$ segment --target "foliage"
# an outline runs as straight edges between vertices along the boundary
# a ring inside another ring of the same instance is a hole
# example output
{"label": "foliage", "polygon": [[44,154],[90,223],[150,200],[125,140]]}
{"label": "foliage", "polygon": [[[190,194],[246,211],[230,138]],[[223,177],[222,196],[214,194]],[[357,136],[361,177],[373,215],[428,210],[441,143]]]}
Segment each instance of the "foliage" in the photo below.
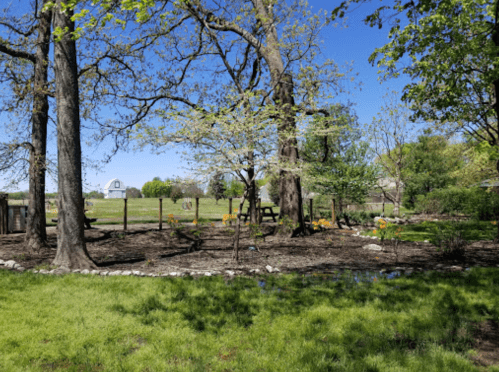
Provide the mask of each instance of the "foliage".
{"label": "foliage", "polygon": [[369,163],[370,150],[368,143],[362,141],[357,118],[348,107],[338,105],[329,107],[329,116],[325,118],[317,118],[307,127],[301,147],[302,156],[306,164],[303,179],[304,188],[310,191],[330,195],[334,195],[340,208],[350,202],[362,204],[370,191],[375,185],[378,172],[377,168]]}
{"label": "foliage", "polygon": [[209,183],[208,189],[209,194],[214,197],[217,203],[221,199],[226,198],[225,192],[226,190],[226,184],[222,173],[218,172],[219,173],[215,173]]}
{"label": "foliage", "polygon": [[317,230],[328,229],[332,228],[333,226],[329,221],[323,218],[316,221],[312,221],[313,230]]}
{"label": "foliage", "polygon": [[245,187],[243,183],[235,179],[231,179],[231,180],[227,182],[225,193],[226,198],[238,198],[242,196],[244,192]]}
{"label": "foliage", "polygon": [[[498,62],[499,32],[497,25],[499,20],[499,5],[497,1],[487,0],[453,0],[415,1],[396,0],[392,6],[383,6],[367,17],[364,22],[381,27],[385,20],[392,25],[389,36],[391,41],[382,47],[376,49],[369,59],[373,63],[377,60],[378,67],[384,70],[384,77],[396,77],[403,73],[410,77],[411,82],[404,87],[404,100],[410,101],[416,117],[421,117],[451,131],[459,130],[475,138],[479,144],[486,144],[490,146],[490,155],[498,154],[499,136],[497,117],[499,112],[499,106],[494,104],[499,86]],[[344,10],[352,2],[344,2],[333,11],[333,18],[338,15],[344,15]],[[405,18],[405,27],[401,27],[401,18]],[[352,0],[356,3],[366,0]],[[397,17],[403,13],[406,17]]]}
{"label": "foliage", "polygon": [[[167,198],[171,196],[173,186],[171,181],[166,181],[164,182],[159,179],[154,180],[146,182],[142,188],[142,193],[146,198],[159,197]],[[155,177],[158,178],[160,177]]]}
{"label": "foliage", "polygon": [[460,259],[464,258],[465,249],[468,243],[463,236],[463,232],[460,230],[459,225],[456,221],[452,221],[445,225],[437,225],[432,228],[433,235],[429,242],[438,247],[436,251],[442,251],[443,256],[453,259]]}
{"label": "foliage", "polygon": [[127,187],[126,190],[126,196],[128,199],[135,198],[141,198],[142,196],[140,190],[134,187]]}
{"label": "foliage", "polygon": [[183,197],[183,195],[182,188],[178,185],[173,185],[171,189],[170,195],[170,199],[172,200],[175,205],[177,201]]}
{"label": "foliage", "polygon": [[279,206],[280,201],[279,186],[279,178],[276,176],[272,176],[274,177],[270,177],[268,184],[268,194],[271,201],[277,206]]}
{"label": "foliage", "polygon": [[294,221],[287,216],[286,215],[279,219],[279,220],[277,228],[277,232],[280,234],[285,235],[292,233],[298,226],[298,224],[294,223]]}
{"label": "foliage", "polygon": [[463,157],[453,157],[447,156],[447,152],[450,148],[448,140],[442,136],[432,136],[428,133],[418,137],[418,141],[411,146],[413,146],[406,171],[405,178],[405,186],[403,196],[403,205],[407,208],[414,208],[417,195],[424,195],[431,191],[448,187],[456,183],[456,179],[452,177],[451,173],[462,166]]}
{"label": "foliage", "polygon": [[29,198],[29,191],[27,190],[25,191],[24,191],[8,193],[8,198],[12,200],[24,200]]}

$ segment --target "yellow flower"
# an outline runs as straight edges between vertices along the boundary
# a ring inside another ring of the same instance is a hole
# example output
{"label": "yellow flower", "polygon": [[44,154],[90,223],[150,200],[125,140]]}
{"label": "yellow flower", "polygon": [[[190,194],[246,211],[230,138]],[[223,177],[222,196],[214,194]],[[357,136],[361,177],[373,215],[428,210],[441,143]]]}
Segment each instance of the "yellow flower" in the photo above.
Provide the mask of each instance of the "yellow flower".
{"label": "yellow flower", "polygon": [[193,220],[193,224],[197,224],[198,223],[197,220]]}
{"label": "yellow flower", "polygon": [[212,221],[211,226],[214,227],[215,225],[214,221],[213,223]]}
{"label": "yellow flower", "polygon": [[175,216],[172,214],[168,214],[168,217],[172,218]]}
{"label": "yellow flower", "polygon": [[492,221],[491,223],[494,225],[498,224],[497,223],[497,221]]}
{"label": "yellow flower", "polygon": [[385,229],[386,227],[386,225],[382,224],[381,226],[380,224],[380,229]]}
{"label": "yellow flower", "polygon": [[175,220],[175,223],[178,223],[178,220]]}
{"label": "yellow flower", "polygon": [[373,234],[376,234],[377,232],[377,230],[373,230]]}
{"label": "yellow flower", "polygon": [[380,224],[386,224],[386,221],[380,218],[378,221]]}
{"label": "yellow flower", "polygon": [[250,223],[251,222],[248,222],[244,225],[248,226]]}
{"label": "yellow flower", "polygon": [[238,209],[236,208],[234,208],[234,213],[237,213],[238,211]]}
{"label": "yellow flower", "polygon": [[376,260],[380,259],[378,258],[380,257],[375,257]]}

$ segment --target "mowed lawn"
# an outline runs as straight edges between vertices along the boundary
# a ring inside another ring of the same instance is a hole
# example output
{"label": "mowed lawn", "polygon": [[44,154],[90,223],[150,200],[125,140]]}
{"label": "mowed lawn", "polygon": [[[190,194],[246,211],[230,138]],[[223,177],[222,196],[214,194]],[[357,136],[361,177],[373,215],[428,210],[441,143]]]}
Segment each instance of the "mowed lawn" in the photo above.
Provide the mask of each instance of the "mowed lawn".
{"label": "mowed lawn", "polygon": [[56,276],[0,271],[0,371],[17,371],[276,371],[339,371],[420,372],[499,371],[497,367],[477,368],[470,358],[478,353],[472,346],[472,335],[476,322],[499,319],[499,269],[489,268],[449,274],[421,273],[410,277],[355,283],[339,280],[334,274],[266,276],[254,278],[241,277],[226,281],[221,277],[148,278],[87,276],[75,274]]}
{"label": "mowed lawn", "polygon": [[[90,199],[86,201],[92,202],[93,206],[85,206],[87,217],[99,219],[95,224],[119,224],[123,223],[124,209],[124,199]],[[138,223],[159,222],[159,199],[155,198],[138,198],[136,199],[127,199],[127,220],[129,224]],[[199,220],[222,221],[223,215],[229,213],[229,199],[216,201],[210,198],[201,198],[199,201]],[[192,222],[195,217],[195,199],[191,198],[192,210],[186,210],[182,208],[183,199],[178,200],[176,204],[170,199],[163,199],[162,204],[162,209],[163,221],[167,220],[169,214],[173,214],[175,218],[182,222]],[[57,213],[47,213],[47,223],[54,225],[50,220],[57,217]],[[232,209],[239,208],[239,199],[232,199]],[[279,208],[270,203],[262,203],[262,206],[274,206],[273,211],[279,213]],[[242,212],[246,212],[248,204],[246,200]]]}

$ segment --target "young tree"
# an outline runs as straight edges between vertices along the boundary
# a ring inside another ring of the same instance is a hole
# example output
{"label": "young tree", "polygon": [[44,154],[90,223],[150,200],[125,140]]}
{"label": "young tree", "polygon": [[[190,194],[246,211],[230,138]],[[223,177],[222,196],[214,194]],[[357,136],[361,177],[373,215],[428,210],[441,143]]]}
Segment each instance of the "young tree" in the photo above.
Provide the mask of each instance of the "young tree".
{"label": "young tree", "polygon": [[141,198],[142,196],[140,190],[134,187],[127,187],[126,190],[126,197],[130,199],[131,198]]}
{"label": "young tree", "polygon": [[76,48],[76,44],[71,34],[74,30],[74,23],[71,19],[73,11],[66,7],[62,0],[57,0],[53,9],[54,19],[54,28],[59,40],[55,43],[54,54],[54,66],[56,87],[57,117],[58,168],[59,168],[58,182],[59,202],[57,251],[53,264],[62,267],[84,269],[96,268],[95,263],[90,259],[86,247],[84,235],[82,187],[79,99]]}
{"label": "young tree", "polygon": [[209,192],[215,198],[216,202],[216,204],[218,204],[218,200],[226,198],[225,193],[226,189],[226,185],[224,179],[223,174],[219,172],[218,172],[213,175],[213,176],[210,181],[208,186]]}
{"label": "young tree", "polygon": [[427,132],[423,135],[419,136],[416,143],[411,144],[412,148],[410,154],[404,177],[405,185],[403,199],[403,205],[407,208],[414,208],[414,204],[418,195],[424,195],[434,190],[451,186],[456,184],[456,179],[452,176],[452,172],[462,167],[463,157],[450,157],[446,155],[449,148],[449,142],[444,136],[438,135],[432,136]]}
{"label": "young tree", "polygon": [[164,182],[159,179],[159,177],[155,177],[153,180],[145,183],[142,188],[142,194],[147,198],[151,198],[155,197],[157,198],[162,197],[166,197],[166,198],[170,197],[171,191],[173,186],[172,182],[168,180]]}
{"label": "young tree", "polygon": [[[310,124],[306,131],[301,149],[303,158],[307,165],[304,177],[304,186],[310,191],[317,192],[324,195],[333,195],[337,200],[340,210],[349,202],[363,204],[369,192],[375,184],[378,171],[375,166],[369,164],[368,158],[369,152],[369,147],[367,143],[362,141],[357,117],[353,114],[349,108],[341,105],[336,105],[329,108],[329,115],[326,120],[317,119]],[[334,125],[334,133],[329,129]]]}
{"label": "young tree", "polygon": [[413,138],[415,131],[413,125],[409,119],[411,113],[406,105],[399,102],[396,91],[385,96],[385,105],[381,107],[381,111],[373,120],[373,122],[369,128],[370,137],[373,149],[377,157],[376,162],[381,168],[383,177],[395,183],[395,187],[391,193],[382,184],[378,183],[378,187],[381,191],[386,199],[393,203],[394,207],[393,212],[396,216],[400,214],[400,208],[402,201],[402,190],[404,178],[404,173],[410,161],[410,152],[414,147],[407,144],[415,139]]}

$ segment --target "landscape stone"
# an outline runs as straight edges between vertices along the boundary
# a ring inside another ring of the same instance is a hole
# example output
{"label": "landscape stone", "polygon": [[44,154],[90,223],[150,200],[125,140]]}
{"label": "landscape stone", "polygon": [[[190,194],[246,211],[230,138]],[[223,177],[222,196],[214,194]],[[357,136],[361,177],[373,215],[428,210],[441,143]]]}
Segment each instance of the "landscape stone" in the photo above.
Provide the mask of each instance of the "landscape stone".
{"label": "landscape stone", "polygon": [[34,270],[31,272],[35,273],[38,273],[38,270]]}
{"label": "landscape stone", "polygon": [[234,276],[235,274],[235,272],[234,271],[226,270],[225,272],[230,276]]}
{"label": "landscape stone", "polygon": [[91,272],[87,269],[85,269],[81,271],[81,275],[82,274],[86,275],[90,273]]}
{"label": "landscape stone", "polygon": [[3,264],[7,267],[12,268],[13,268],[15,264],[16,265],[17,263],[15,261],[11,260],[8,261]]}
{"label": "landscape stone", "polygon": [[109,272],[110,271],[101,271],[99,275],[102,276],[108,276]]}
{"label": "landscape stone", "polygon": [[18,271],[22,272],[26,270],[24,267],[20,266],[16,268]]}
{"label": "landscape stone", "polygon": [[204,272],[206,273],[203,275],[208,276],[212,276],[212,273],[208,272]]}
{"label": "landscape stone", "polygon": [[269,265],[267,265],[266,268],[269,273],[272,273],[273,271],[272,267]]}
{"label": "landscape stone", "polygon": [[122,272],[121,275],[124,276],[128,276],[132,275],[132,272],[128,270],[126,270]]}
{"label": "landscape stone", "polygon": [[15,263],[12,267],[13,269],[17,269],[17,268],[21,267],[21,265],[17,263]]}
{"label": "landscape stone", "polygon": [[66,274],[71,272],[71,270],[69,268],[65,267],[60,267],[55,269],[51,272],[54,274]]}
{"label": "landscape stone", "polygon": [[[168,275],[173,276],[177,276],[177,272],[172,272]],[[192,273],[191,274],[192,276]]]}
{"label": "landscape stone", "polygon": [[79,273],[82,271],[80,269],[76,269],[71,272],[73,273]]}
{"label": "landscape stone", "polygon": [[45,269],[42,269],[38,272],[41,274],[49,274],[49,271]]}
{"label": "landscape stone", "polygon": [[133,269],[132,274],[138,276],[140,275],[140,271],[136,270],[134,270]]}
{"label": "landscape stone", "polygon": [[261,271],[258,269],[252,269],[251,268],[250,273],[258,273]]}
{"label": "landscape stone", "polygon": [[4,265],[5,263],[5,261],[1,259],[0,260],[0,265]]}
{"label": "landscape stone", "polygon": [[99,275],[100,271],[98,270],[93,270],[89,273],[92,275]]}
{"label": "landscape stone", "polygon": [[463,271],[463,268],[460,266],[454,265],[456,266],[452,266],[448,269],[451,269],[449,270],[455,272],[458,271]]}
{"label": "landscape stone", "polygon": [[110,271],[109,276],[116,276],[121,275],[122,271],[120,270],[116,270],[116,271],[111,272]]}
{"label": "landscape stone", "polygon": [[149,277],[158,277],[158,274],[152,273],[151,274],[150,272]]}
{"label": "landscape stone", "polygon": [[54,270],[50,270],[49,273],[50,274],[56,274],[56,269],[52,269]]}
{"label": "landscape stone", "polygon": [[384,249],[380,246],[375,244],[369,244],[362,247],[364,249],[376,251],[381,251]]}

